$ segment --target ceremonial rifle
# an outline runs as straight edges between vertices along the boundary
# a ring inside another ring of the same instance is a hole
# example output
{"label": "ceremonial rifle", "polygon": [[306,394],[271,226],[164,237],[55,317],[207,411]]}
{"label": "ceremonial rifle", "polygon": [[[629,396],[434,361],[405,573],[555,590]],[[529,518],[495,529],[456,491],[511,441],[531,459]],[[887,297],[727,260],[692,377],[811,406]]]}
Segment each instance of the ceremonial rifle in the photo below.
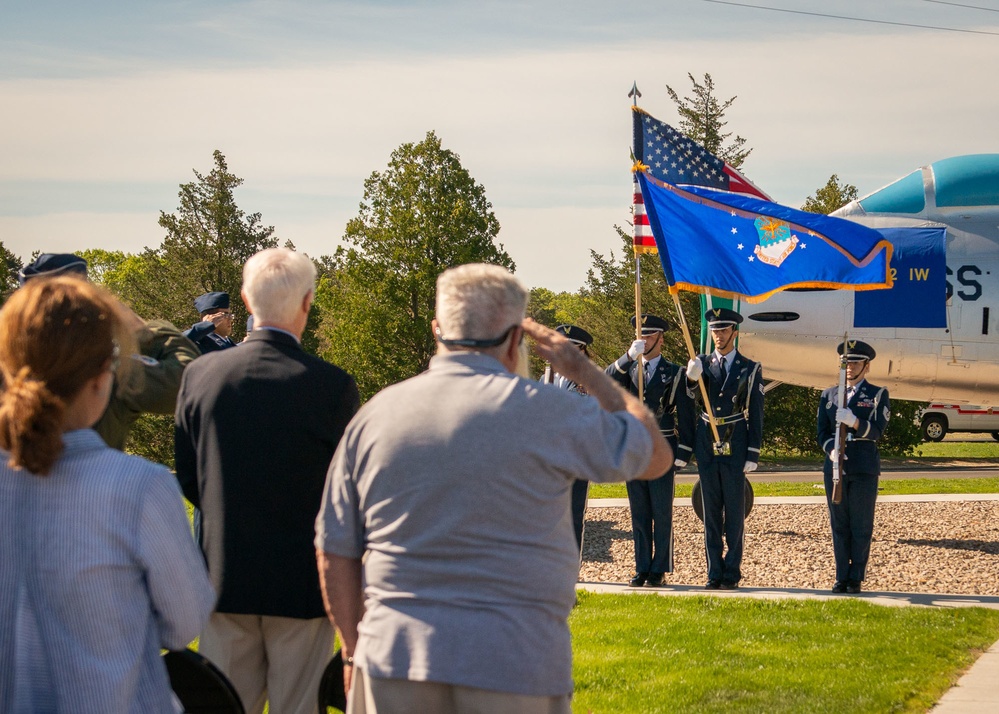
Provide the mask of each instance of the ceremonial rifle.
{"label": "ceremonial rifle", "polygon": [[[836,459],[832,461],[832,487],[831,500],[835,505],[842,502],[842,484],[843,466],[845,458],[845,448],[846,424],[837,421],[834,444],[834,451],[837,455]],[[843,349],[840,358],[839,383],[837,397],[837,408],[846,408],[847,355],[847,338],[844,334]]]}

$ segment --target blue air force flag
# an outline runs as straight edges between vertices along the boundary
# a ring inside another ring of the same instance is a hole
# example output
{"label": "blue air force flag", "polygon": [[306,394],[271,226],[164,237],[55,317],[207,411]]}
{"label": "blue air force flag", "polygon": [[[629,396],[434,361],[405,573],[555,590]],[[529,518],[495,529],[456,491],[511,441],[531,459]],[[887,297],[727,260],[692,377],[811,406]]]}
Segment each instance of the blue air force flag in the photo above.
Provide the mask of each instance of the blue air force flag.
{"label": "blue air force flag", "polygon": [[657,243],[665,276],[672,292],[682,289],[757,302],[776,292],[790,287],[812,287],[870,290],[891,287],[889,268],[892,244],[877,231],[843,219],[809,213],[743,195],[690,186],[682,189],[655,179],[640,171],[638,175],[651,228]]}
{"label": "blue air force flag", "polygon": [[881,234],[892,243],[893,251],[890,266],[893,282],[892,289],[858,294],[855,298],[854,327],[888,327],[947,328],[946,299],[945,227],[878,228]]}

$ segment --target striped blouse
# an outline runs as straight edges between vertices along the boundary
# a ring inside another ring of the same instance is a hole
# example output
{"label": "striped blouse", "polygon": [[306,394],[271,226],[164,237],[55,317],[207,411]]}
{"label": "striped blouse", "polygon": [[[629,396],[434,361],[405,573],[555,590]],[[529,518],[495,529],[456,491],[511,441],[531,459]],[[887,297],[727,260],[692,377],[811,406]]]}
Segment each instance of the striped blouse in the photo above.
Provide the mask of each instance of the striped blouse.
{"label": "striped blouse", "polygon": [[0,712],[174,712],[170,687],[159,649],[181,649],[199,633],[213,607],[215,597],[202,558],[192,538],[177,482],[167,469],[107,447],[96,433],[88,429],[64,433],[64,451],[49,476],[40,477],[8,467],[6,453],[0,451]]}

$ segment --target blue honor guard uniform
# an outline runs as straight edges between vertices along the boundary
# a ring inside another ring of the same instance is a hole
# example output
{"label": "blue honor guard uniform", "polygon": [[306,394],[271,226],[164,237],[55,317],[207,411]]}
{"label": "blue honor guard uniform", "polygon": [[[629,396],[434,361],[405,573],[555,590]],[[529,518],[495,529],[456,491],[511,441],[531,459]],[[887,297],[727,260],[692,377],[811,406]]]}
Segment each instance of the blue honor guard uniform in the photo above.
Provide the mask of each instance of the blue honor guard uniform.
{"label": "blue honor guard uniform", "polygon": [[[589,480],[581,479],[575,479],[571,489],[571,499],[570,506],[575,536],[581,560],[584,531],[585,515],[588,499]],[[565,336],[588,355],[588,347],[593,343],[593,338],[586,330],[574,325],[563,324],[556,327],[556,331]],[[552,380],[552,384],[561,389],[585,396],[587,392],[574,382],[559,374],[554,374]]]}
{"label": "blue honor guard uniform", "polygon": [[[708,589],[737,587],[741,577],[746,507],[746,473],[758,465],[762,436],[764,396],[762,366],[732,348],[723,355],[718,352],[698,356],[709,401],[697,419],[695,443],[705,535]],[[743,318],[739,313],[724,307],[707,311],[705,318],[718,344],[718,333],[734,345],[736,328]],[[687,387],[690,398],[703,401],[697,382],[688,379]],[[715,419],[720,439],[717,445],[708,418],[708,408]]]}
{"label": "blue honor guard uniform", "polygon": [[[182,334],[196,344],[202,354],[226,349],[237,346],[229,337],[217,334],[215,323],[210,319],[196,323]],[[199,296],[194,301],[195,307],[202,317],[208,316],[220,311],[228,311],[230,307],[230,299],[228,294],[224,292],[210,292]],[[227,328],[231,330],[231,313],[229,313],[229,323]]]}
{"label": "blue honor guard uniform", "polygon": [[[639,380],[644,378],[643,397],[645,403],[655,416],[664,437],[668,440],[678,461],[690,461],[693,450],[695,408],[686,390],[683,368],[658,355],[648,362],[641,360],[649,367],[640,367],[638,359],[626,353],[604,371],[631,393],[637,396]],[[650,481],[630,481],[626,483],[633,529],[636,574],[631,581],[632,586],[648,585],[654,587],[662,585],[664,573],[674,572],[673,509],[675,478],[675,466],[661,477]],[[668,322],[660,317],[642,314],[642,336],[661,341],[661,334],[669,328]]]}
{"label": "blue honor guard uniform", "polygon": [[[839,386],[830,387],[822,392],[817,412],[817,439],[826,455],[824,463],[824,478],[836,566],[836,580],[833,592],[859,592],[861,582],[865,579],[873,533],[876,502],[880,472],[880,460],[877,445],[890,419],[890,399],[887,389],[870,384],[864,377],[869,363],[875,356],[875,349],[862,341],[849,341],[838,346],[839,355],[846,351],[849,377],[851,370],[862,375],[846,392],[846,406],[841,413],[838,406]],[[837,427],[842,422],[845,426],[845,438],[842,445],[845,456],[841,476],[842,497],[839,503],[832,502],[834,445]]]}

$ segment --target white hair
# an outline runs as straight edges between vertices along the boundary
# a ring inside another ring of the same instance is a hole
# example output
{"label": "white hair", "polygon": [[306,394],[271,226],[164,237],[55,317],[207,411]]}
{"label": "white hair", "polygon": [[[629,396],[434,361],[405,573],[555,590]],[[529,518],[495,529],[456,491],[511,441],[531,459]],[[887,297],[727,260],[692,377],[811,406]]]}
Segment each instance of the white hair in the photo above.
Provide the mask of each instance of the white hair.
{"label": "white hair", "polygon": [[255,324],[287,324],[294,321],[304,298],[315,290],[316,270],[311,260],[303,254],[284,248],[270,248],[256,253],[244,264],[242,289],[248,303],[248,307],[254,318]]}
{"label": "white hair", "polygon": [[518,325],[524,320],[528,299],[528,293],[518,280],[505,268],[490,264],[477,263],[462,265],[446,270],[437,278],[436,317],[442,336],[449,339],[486,339],[498,337],[513,325]]}

